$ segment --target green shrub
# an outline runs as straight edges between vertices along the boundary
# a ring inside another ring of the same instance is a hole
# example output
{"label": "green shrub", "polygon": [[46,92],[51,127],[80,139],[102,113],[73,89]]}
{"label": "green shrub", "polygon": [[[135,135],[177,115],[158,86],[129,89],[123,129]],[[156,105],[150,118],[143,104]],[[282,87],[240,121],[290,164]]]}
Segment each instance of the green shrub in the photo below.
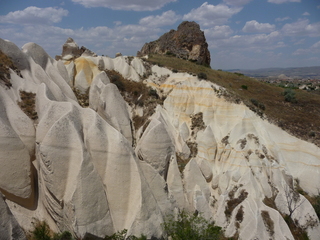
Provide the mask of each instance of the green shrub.
{"label": "green shrub", "polygon": [[284,96],[284,100],[287,102],[296,103],[297,101],[295,95],[296,94],[294,90],[290,89],[285,89],[283,93],[282,93]]}
{"label": "green shrub", "polygon": [[313,206],[316,213],[319,219],[320,219],[320,195],[318,195],[314,197],[314,201]]}
{"label": "green shrub", "polygon": [[34,224],[34,229],[31,233],[32,240],[51,240],[51,236],[50,229],[47,223],[45,222],[38,222]]}
{"label": "green shrub", "polygon": [[235,75],[240,76],[244,76],[244,74],[238,72],[234,72]]}
{"label": "green shrub", "polygon": [[201,79],[205,79],[206,81],[207,77],[206,73],[201,72],[197,74],[198,78]]}
{"label": "green shrub", "polygon": [[72,234],[70,232],[66,231],[62,233],[57,233],[53,234],[48,224],[45,222],[44,221],[40,222],[41,221],[36,221],[36,223],[34,223],[34,230],[30,232],[29,237],[30,240],[73,240]]}
{"label": "green shrub", "polygon": [[221,238],[222,234],[221,228],[206,220],[200,215],[192,214],[182,211],[177,217],[177,221],[172,215],[168,217],[167,221],[163,225],[164,229],[168,235],[174,240],[187,240],[185,239],[191,240],[208,239],[213,240]]}
{"label": "green shrub", "polygon": [[251,103],[262,110],[265,110],[265,105],[259,102],[258,100],[254,99],[250,99]]}
{"label": "green shrub", "polygon": [[147,240],[146,236],[142,235],[139,238],[135,236],[129,235],[131,236],[126,236],[127,234],[127,229],[123,229],[125,230],[119,231],[110,236],[107,236],[103,239],[106,240],[126,240],[124,239],[129,240]]}
{"label": "green shrub", "polygon": [[242,85],[241,88],[245,90],[249,89],[248,88],[248,86],[246,85]]}

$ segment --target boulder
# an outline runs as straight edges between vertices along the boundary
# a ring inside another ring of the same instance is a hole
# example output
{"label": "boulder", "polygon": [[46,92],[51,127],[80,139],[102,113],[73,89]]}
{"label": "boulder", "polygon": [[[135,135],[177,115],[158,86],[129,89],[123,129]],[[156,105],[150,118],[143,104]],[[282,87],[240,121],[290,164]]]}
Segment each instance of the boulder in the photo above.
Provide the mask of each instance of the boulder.
{"label": "boulder", "polygon": [[138,53],[137,55],[140,57],[150,54],[161,54],[174,55],[177,57],[193,61],[198,63],[198,64],[210,66],[210,60],[211,62],[210,54],[204,33],[204,32],[200,30],[200,26],[195,22],[183,21],[178,27],[177,31],[171,30],[163,35],[157,40],[149,43],[146,43]]}

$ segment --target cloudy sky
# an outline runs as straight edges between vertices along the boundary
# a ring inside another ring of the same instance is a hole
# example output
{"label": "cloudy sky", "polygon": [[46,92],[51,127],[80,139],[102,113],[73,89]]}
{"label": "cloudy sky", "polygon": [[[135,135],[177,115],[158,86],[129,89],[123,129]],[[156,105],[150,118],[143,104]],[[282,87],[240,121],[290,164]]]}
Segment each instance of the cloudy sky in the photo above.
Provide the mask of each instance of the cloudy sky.
{"label": "cloudy sky", "polygon": [[106,55],[114,57],[115,53],[120,52],[125,55],[134,55],[140,50],[144,43],[155,40],[171,29],[176,29],[179,24],[185,20],[198,22],[205,33],[211,55],[211,66],[215,69],[252,69],[270,67],[320,66],[320,0],[214,0],[210,1],[192,0],[0,0],[0,38],[7,39],[13,42],[20,47],[29,42],[34,42],[42,46],[52,57],[61,54],[62,46],[68,37],[72,37],[79,46],[84,46],[100,55]]}

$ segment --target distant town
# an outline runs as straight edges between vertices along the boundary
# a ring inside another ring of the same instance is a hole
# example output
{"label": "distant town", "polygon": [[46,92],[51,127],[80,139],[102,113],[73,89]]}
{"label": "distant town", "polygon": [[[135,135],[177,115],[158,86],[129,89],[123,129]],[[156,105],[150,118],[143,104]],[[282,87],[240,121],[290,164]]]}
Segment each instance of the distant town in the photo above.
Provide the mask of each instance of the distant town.
{"label": "distant town", "polygon": [[312,67],[290,68],[269,68],[253,70],[245,70],[239,69],[227,70],[233,72],[237,72],[245,75],[251,77],[255,78],[259,80],[267,83],[272,84],[285,88],[300,89],[308,91],[312,91],[315,93],[320,94],[320,66],[316,66]]}

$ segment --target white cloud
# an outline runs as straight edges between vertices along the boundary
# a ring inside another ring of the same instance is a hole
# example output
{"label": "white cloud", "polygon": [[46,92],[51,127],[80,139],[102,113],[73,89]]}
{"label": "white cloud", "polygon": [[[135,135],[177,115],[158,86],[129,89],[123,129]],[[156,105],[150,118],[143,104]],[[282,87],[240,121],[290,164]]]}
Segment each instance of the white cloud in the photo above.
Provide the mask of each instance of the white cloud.
{"label": "white cloud", "polygon": [[276,22],[280,22],[292,19],[289,17],[284,17],[282,18],[276,18],[275,20]]}
{"label": "white cloud", "polygon": [[240,6],[246,5],[247,4],[251,1],[253,0],[222,0],[229,5]]}
{"label": "white cloud", "polygon": [[246,51],[251,51],[257,49],[263,50],[264,49],[273,49],[281,47],[285,46],[284,45],[284,43],[278,40],[281,40],[281,34],[277,31],[275,31],[269,34],[264,34],[242,35],[235,35],[230,37],[230,38],[218,40],[213,39],[210,39],[210,44],[212,44],[212,47],[220,49],[236,49]]}
{"label": "white cloud", "polygon": [[298,49],[296,50],[291,54],[295,56],[305,55],[310,53],[310,49]]}
{"label": "white cloud", "polygon": [[290,2],[301,2],[301,0],[269,0],[267,1],[271,3],[280,4]]}
{"label": "white cloud", "polygon": [[305,49],[298,49],[291,54],[297,56],[302,55],[306,55],[311,53],[315,54],[316,53],[320,53],[320,41],[318,41],[309,48]]}
{"label": "white cloud", "polygon": [[163,12],[162,15],[152,16],[148,16],[144,18],[142,18],[139,22],[139,24],[146,26],[159,27],[163,26],[172,25],[178,20],[182,17],[176,14],[174,11],[170,10],[169,11]]}
{"label": "white cloud", "polygon": [[88,8],[95,7],[103,7],[112,9],[117,10],[124,10],[143,11],[151,11],[156,10],[161,8],[165,5],[171,2],[175,2],[177,0],[72,0],[73,2],[78,3]]}
{"label": "white cloud", "polygon": [[294,45],[300,45],[305,43],[305,39],[302,39],[294,43]]}
{"label": "white cloud", "polygon": [[268,23],[260,23],[255,20],[253,20],[246,22],[246,23],[242,30],[243,32],[252,33],[261,33],[265,32],[266,33],[271,32],[275,30],[275,25],[272,25]]}
{"label": "white cloud", "polygon": [[223,26],[216,26],[212,28],[208,29],[205,29],[204,32],[207,39],[210,39],[214,41],[216,39],[224,39],[229,37],[233,32],[233,31],[230,27],[226,25],[221,25]]}
{"label": "white cloud", "polygon": [[316,37],[320,36],[320,22],[310,24],[308,19],[299,19],[297,22],[285,24],[282,29],[283,34],[287,36],[305,36]]}
{"label": "white cloud", "polygon": [[320,41],[316,42],[318,43],[313,44],[311,48],[316,49],[320,49]]}
{"label": "white cloud", "polygon": [[309,16],[311,14],[307,12],[305,12],[301,15],[305,16]]}
{"label": "white cloud", "polygon": [[63,17],[68,15],[68,11],[64,9],[60,8],[54,8],[50,7],[46,8],[40,8],[32,6],[30,6],[21,11],[10,12],[6,15],[2,16],[0,16],[0,22],[3,23],[24,24],[50,24],[57,23],[61,21]]}
{"label": "white cloud", "polygon": [[204,27],[219,25],[223,24],[227,22],[229,18],[241,11],[243,9],[240,7],[230,7],[226,5],[222,4],[216,5],[212,5],[205,2],[199,8],[193,9],[187,14],[183,16],[183,20],[193,20],[198,22],[201,26],[206,26]]}

